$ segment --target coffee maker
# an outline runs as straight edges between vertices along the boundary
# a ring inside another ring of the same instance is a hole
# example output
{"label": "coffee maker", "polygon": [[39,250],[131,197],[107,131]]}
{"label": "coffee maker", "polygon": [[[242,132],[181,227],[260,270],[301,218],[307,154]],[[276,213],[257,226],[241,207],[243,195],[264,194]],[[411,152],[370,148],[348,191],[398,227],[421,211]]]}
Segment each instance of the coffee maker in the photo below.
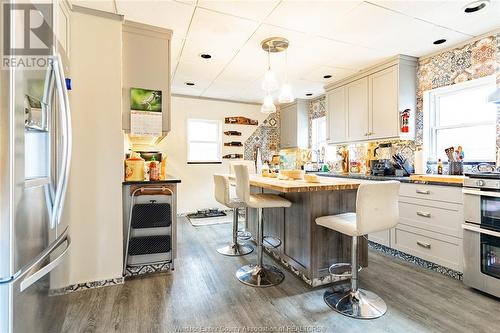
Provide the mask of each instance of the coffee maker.
{"label": "coffee maker", "polygon": [[395,169],[393,165],[391,156],[392,156],[392,143],[380,143],[378,147],[374,149],[373,154],[375,159],[371,160],[371,171],[372,175],[377,176],[383,176],[394,175]]}

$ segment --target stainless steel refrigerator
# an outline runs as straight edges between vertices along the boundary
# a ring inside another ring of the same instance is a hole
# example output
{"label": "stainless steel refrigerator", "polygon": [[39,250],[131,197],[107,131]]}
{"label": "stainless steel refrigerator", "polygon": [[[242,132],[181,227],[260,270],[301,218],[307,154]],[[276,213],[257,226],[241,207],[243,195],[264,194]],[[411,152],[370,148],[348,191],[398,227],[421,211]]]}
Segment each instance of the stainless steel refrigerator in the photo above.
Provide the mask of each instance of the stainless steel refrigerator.
{"label": "stainless steel refrigerator", "polygon": [[[64,303],[56,296],[49,296],[51,281],[54,271],[64,261],[70,247],[69,223],[61,218],[65,199],[71,161],[71,115],[64,71],[66,57],[58,53],[55,46],[48,56],[50,60],[45,67],[36,69],[10,68],[0,70],[0,332],[58,332],[63,320],[57,316],[64,313]],[[11,28],[9,34],[23,33]]]}

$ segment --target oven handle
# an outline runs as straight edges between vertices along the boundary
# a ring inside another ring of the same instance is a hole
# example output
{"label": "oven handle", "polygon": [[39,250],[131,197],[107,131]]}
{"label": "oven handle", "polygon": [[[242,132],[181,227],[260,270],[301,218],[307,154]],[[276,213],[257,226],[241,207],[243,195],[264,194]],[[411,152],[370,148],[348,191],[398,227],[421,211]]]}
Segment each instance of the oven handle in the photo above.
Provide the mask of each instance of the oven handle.
{"label": "oven handle", "polygon": [[473,232],[485,234],[490,235],[496,237],[500,237],[500,232],[498,232],[482,228],[465,224],[463,224],[462,227],[464,230],[468,230]]}
{"label": "oven handle", "polygon": [[474,195],[491,197],[500,198],[500,192],[486,191],[475,190],[467,189],[463,189],[462,192],[463,194],[467,194]]}

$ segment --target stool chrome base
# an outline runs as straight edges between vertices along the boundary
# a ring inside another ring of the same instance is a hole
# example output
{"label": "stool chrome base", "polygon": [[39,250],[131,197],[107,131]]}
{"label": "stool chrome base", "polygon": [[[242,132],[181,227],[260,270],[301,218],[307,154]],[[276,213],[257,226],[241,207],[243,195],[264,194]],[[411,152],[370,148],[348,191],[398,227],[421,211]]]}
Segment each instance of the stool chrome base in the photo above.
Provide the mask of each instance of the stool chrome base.
{"label": "stool chrome base", "polygon": [[218,249],[217,248],[217,252],[223,255],[230,256],[242,256],[250,253],[253,252],[253,248],[250,246],[237,243],[233,243],[233,244],[228,245]]}
{"label": "stool chrome base", "polygon": [[276,267],[271,265],[262,265],[261,267],[254,264],[250,264],[242,267],[236,272],[236,276],[240,282],[250,286],[257,287],[267,287],[277,285],[281,283],[284,279],[284,273]]}
{"label": "stool chrome base", "polygon": [[332,290],[327,290],[324,294],[324,301],[335,311],[350,317],[360,319],[374,319],[382,316],[386,313],[387,309],[386,303],[377,295],[375,293],[359,288],[355,291],[353,291],[349,288],[335,288]]}

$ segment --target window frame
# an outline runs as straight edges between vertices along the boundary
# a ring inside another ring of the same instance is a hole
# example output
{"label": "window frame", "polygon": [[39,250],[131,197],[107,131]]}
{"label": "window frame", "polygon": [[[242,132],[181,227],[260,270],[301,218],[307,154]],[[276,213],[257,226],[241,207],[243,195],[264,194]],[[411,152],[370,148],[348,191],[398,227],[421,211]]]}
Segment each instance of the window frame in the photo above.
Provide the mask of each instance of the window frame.
{"label": "window frame", "polygon": [[[311,149],[321,149],[321,145],[327,146],[328,144],[327,133],[327,119],[326,115],[324,116],[311,119]],[[314,128],[315,126],[314,124],[318,122],[318,119],[323,119],[323,121],[325,125],[325,139],[322,141],[316,141],[317,137],[315,138]],[[315,147],[315,144],[318,144],[318,147]]]}
{"label": "window frame", "polygon": [[[186,139],[187,149],[186,147],[187,154],[186,158],[187,164],[222,164],[222,120],[199,118],[187,118],[186,123]],[[197,122],[201,122],[213,124],[217,124],[217,137],[216,141],[208,140],[190,140],[190,130],[189,132],[190,123],[194,121]],[[217,154],[218,156],[216,160],[190,160],[191,152],[191,143],[217,143]]]}
{"label": "window frame", "polygon": [[[496,127],[496,119],[491,121],[474,121],[450,125],[439,126],[438,123],[440,109],[439,98],[471,89],[485,87],[491,85],[495,86],[495,75],[491,75],[489,76],[451,85],[434,89],[424,92],[423,100],[424,122],[424,133],[423,141],[425,150],[428,152],[427,157],[429,161],[437,161],[438,157],[437,146],[437,133],[439,130],[450,129],[455,129],[480,126],[488,125],[492,125]],[[491,159],[475,160],[473,162],[490,162],[495,161],[495,155]]]}

